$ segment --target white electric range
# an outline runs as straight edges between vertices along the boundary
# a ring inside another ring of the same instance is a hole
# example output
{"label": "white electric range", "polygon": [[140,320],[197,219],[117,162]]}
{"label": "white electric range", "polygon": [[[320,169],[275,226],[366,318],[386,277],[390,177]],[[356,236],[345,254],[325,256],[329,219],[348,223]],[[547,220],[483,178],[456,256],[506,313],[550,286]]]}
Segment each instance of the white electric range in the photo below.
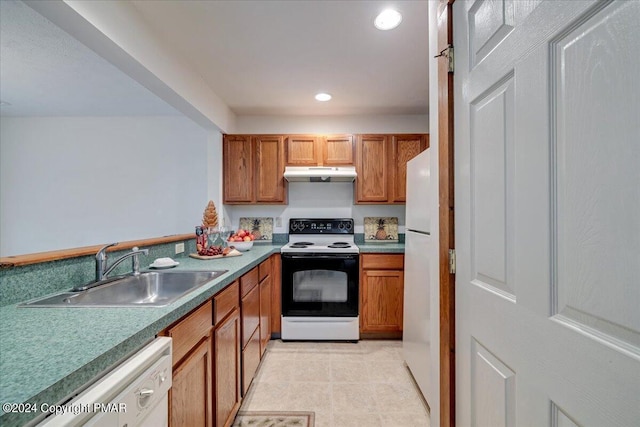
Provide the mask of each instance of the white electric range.
{"label": "white electric range", "polygon": [[314,219],[291,219],[289,225],[289,243],[281,248],[282,266],[282,322],[281,339],[286,340],[324,340],[355,341],[359,340],[359,318],[358,314],[359,294],[359,249],[354,241],[354,221],[349,218],[335,219],[318,218]]}

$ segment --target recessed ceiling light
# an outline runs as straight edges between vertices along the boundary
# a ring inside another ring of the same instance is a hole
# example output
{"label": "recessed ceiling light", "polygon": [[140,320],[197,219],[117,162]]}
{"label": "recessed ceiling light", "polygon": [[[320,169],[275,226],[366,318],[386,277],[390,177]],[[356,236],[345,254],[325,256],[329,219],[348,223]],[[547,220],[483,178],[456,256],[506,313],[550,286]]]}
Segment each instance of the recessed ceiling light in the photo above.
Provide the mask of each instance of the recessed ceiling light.
{"label": "recessed ceiling light", "polygon": [[397,27],[401,23],[402,19],[402,15],[397,11],[393,9],[385,9],[375,18],[374,23],[375,27],[381,30],[389,30]]}
{"label": "recessed ceiling light", "polygon": [[315,99],[318,101],[328,101],[333,98],[332,97],[330,94],[326,93],[319,93],[315,95]]}

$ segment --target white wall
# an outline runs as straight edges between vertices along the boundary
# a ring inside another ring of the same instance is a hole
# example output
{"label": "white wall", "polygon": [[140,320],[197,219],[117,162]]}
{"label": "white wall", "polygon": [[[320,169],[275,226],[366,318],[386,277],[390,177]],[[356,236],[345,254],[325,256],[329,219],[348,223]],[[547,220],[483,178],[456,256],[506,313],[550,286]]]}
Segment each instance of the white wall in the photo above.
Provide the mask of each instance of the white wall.
{"label": "white wall", "polygon": [[335,218],[342,217],[355,219],[355,233],[363,233],[363,217],[368,216],[386,216],[399,217],[399,232],[404,233],[405,205],[353,205],[354,196],[353,183],[338,182],[328,183],[293,182],[289,184],[289,205],[259,205],[247,206],[225,205],[226,215],[232,227],[237,229],[240,217],[282,217],[282,226],[278,227],[274,224],[274,233],[288,233],[288,219],[293,218]]}
{"label": "white wall", "polygon": [[425,115],[382,115],[378,116],[237,116],[235,133],[262,134],[303,134],[307,133],[314,134],[349,133],[429,133],[429,117]]}
{"label": "white wall", "polygon": [[[213,200],[218,211],[219,218],[223,214],[222,201],[222,170],[223,166],[222,155],[222,133],[211,130],[207,132],[207,150],[206,154],[207,170],[208,200]],[[199,224],[194,223],[194,226]],[[204,205],[202,209],[204,212]]]}
{"label": "white wall", "polygon": [[185,117],[88,117],[0,118],[0,255],[5,256],[175,234],[192,232],[194,226],[200,223],[202,212],[209,198],[219,199],[219,175],[208,176],[209,153],[219,150],[220,138],[203,129]]}

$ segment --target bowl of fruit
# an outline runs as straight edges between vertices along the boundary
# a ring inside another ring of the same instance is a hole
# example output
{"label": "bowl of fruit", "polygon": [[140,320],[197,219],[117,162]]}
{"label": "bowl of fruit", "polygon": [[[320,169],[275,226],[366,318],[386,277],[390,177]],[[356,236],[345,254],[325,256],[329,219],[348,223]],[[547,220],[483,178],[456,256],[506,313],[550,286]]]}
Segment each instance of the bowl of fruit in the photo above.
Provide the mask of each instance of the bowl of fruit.
{"label": "bowl of fruit", "polygon": [[239,229],[227,239],[227,242],[230,247],[232,246],[239,251],[247,251],[252,248],[254,239],[254,237],[249,230]]}

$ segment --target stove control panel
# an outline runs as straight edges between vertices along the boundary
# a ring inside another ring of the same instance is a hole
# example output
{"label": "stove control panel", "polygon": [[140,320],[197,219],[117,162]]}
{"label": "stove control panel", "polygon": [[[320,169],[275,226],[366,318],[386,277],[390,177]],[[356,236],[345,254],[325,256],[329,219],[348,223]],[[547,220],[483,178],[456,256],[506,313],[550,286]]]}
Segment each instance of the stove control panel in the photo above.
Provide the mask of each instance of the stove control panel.
{"label": "stove control panel", "polygon": [[353,219],[349,218],[344,218],[342,219],[290,219],[289,224],[289,234],[354,234],[354,226]]}

